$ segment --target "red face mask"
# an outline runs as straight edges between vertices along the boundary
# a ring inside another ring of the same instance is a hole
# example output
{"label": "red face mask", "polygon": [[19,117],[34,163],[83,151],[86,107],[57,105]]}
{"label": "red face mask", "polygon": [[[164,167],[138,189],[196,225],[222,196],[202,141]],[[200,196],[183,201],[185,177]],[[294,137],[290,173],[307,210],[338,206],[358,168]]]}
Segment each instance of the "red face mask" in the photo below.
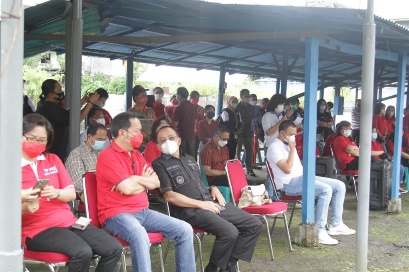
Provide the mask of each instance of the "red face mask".
{"label": "red face mask", "polygon": [[137,148],[139,148],[143,142],[143,134],[140,132],[139,132],[133,136],[132,137],[130,141],[131,145],[134,149]]}
{"label": "red face mask", "polygon": [[171,101],[171,104],[176,106],[177,105],[179,104],[177,100],[175,99]]}
{"label": "red face mask", "polygon": [[27,155],[30,158],[36,158],[46,150],[46,146],[37,142],[24,142],[23,140],[22,145],[22,147],[23,153]]}
{"label": "red face mask", "polygon": [[196,105],[198,104],[199,100],[200,99],[191,99],[191,103],[192,103]]}

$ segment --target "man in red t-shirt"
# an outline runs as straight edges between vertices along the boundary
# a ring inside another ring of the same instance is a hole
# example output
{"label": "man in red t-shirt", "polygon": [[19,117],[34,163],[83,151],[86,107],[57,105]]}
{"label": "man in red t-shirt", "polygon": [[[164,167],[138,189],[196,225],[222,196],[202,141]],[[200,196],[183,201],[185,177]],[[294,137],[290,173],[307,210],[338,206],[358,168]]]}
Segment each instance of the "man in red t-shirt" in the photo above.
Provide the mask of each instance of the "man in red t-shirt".
{"label": "man in red t-shirt", "polygon": [[98,217],[105,230],[130,244],[133,271],[151,271],[150,249],[150,243],[147,232],[160,232],[169,239],[175,241],[176,271],[195,271],[195,261],[193,245],[193,232],[191,226],[185,222],[149,209],[146,190],[152,190],[159,187],[159,180],[156,174],[145,160],[141,153],[136,149],[141,145],[143,138],[141,131],[142,127],[135,112],[125,112],[118,115],[113,119],[111,128],[114,139],[109,147],[102,151],[98,158],[96,167],[98,206]]}
{"label": "man in red t-shirt", "polygon": [[162,99],[164,94],[164,90],[160,87],[155,87],[153,91],[155,99],[153,106],[154,114],[155,112],[155,117],[158,118],[164,115],[165,115],[165,107],[163,103],[162,104]]}
{"label": "man in red t-shirt", "polygon": [[195,132],[195,154],[191,156],[193,156],[196,160],[197,156],[197,152],[199,147],[200,141],[198,133],[198,126],[199,122],[205,119],[205,112],[203,107],[198,104],[200,97],[200,96],[199,92],[195,91],[192,91],[190,94],[190,100],[192,104],[196,106],[197,110],[197,114]]}

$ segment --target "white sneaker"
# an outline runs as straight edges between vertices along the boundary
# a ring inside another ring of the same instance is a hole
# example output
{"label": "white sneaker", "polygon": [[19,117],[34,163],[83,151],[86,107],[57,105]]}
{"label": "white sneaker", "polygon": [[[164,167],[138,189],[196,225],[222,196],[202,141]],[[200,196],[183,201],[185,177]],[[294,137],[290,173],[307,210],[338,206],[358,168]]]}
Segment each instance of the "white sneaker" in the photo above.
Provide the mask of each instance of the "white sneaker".
{"label": "white sneaker", "polygon": [[339,241],[329,236],[327,231],[325,230],[321,231],[319,231],[319,241],[317,241],[321,244],[328,245],[337,245]]}
{"label": "white sneaker", "polygon": [[355,234],[356,231],[348,227],[343,223],[342,223],[335,227],[331,225],[329,227],[328,234],[331,235],[350,235]]}

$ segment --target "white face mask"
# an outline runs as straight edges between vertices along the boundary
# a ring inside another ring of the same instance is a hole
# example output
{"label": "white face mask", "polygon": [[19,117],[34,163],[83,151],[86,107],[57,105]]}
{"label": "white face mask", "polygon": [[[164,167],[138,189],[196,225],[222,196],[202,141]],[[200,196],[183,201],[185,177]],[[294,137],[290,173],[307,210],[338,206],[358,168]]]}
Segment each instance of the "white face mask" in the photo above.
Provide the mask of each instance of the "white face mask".
{"label": "white face mask", "polygon": [[166,140],[166,142],[161,145],[161,148],[163,153],[168,155],[172,155],[176,153],[178,151],[179,147],[176,141]]}
{"label": "white face mask", "polygon": [[287,136],[286,139],[287,137],[287,142],[290,143],[294,143],[295,141],[295,135],[291,135],[293,136]]}
{"label": "white face mask", "polygon": [[283,112],[284,108],[284,105],[278,105],[276,109],[276,112],[279,113]]}
{"label": "white face mask", "polygon": [[103,118],[98,118],[100,119],[95,119],[96,123],[101,124],[105,126],[106,124],[105,119]]}
{"label": "white face mask", "polygon": [[372,133],[372,140],[376,141],[374,140],[376,140],[378,136],[377,132],[373,132],[375,133]]}
{"label": "white face mask", "polygon": [[236,108],[238,104],[236,103],[232,103],[231,106],[234,110]]}
{"label": "white face mask", "polygon": [[163,96],[162,94],[156,94],[154,95],[155,99],[156,100],[161,100]]}
{"label": "white face mask", "polygon": [[349,137],[351,135],[352,131],[352,130],[347,129],[345,130],[344,130],[343,134],[345,137]]}
{"label": "white face mask", "polygon": [[228,141],[219,140],[218,143],[219,146],[222,147],[226,146]]}

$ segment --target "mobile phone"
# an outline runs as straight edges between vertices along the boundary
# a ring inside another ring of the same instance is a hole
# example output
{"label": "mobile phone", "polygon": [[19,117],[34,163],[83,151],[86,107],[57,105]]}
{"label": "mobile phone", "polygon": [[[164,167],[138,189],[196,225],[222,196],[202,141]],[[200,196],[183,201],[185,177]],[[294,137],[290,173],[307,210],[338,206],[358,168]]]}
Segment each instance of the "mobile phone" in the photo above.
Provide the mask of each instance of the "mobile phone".
{"label": "mobile phone", "polygon": [[72,226],[72,228],[79,229],[79,230],[83,230],[90,224],[91,220],[91,219],[83,217],[80,217]]}
{"label": "mobile phone", "polygon": [[38,189],[43,190],[46,185],[48,184],[49,180],[50,179],[41,179],[39,180],[38,180],[36,184],[33,188],[34,189]]}
{"label": "mobile phone", "polygon": [[223,206],[217,203],[215,203],[218,208],[220,211],[221,212],[227,209]]}

